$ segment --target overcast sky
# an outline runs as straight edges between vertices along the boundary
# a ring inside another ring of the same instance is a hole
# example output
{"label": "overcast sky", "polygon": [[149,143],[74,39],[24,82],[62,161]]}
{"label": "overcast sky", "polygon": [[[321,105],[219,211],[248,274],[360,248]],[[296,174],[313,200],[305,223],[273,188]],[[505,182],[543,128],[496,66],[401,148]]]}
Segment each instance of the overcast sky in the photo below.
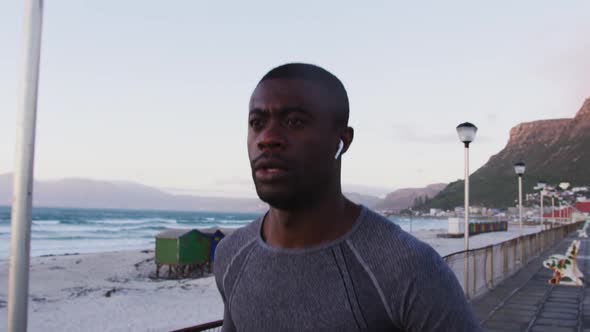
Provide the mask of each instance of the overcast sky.
{"label": "overcast sky", "polygon": [[[463,175],[463,152],[455,131],[456,124],[469,120],[480,128],[472,149],[471,170],[475,170],[507,144],[509,129],[520,122],[551,118],[572,117],[590,94],[590,1],[432,1],[428,2],[358,1],[234,1],[234,5],[216,1],[45,1],[45,8],[37,134],[36,177],[42,179],[77,177],[110,180],[128,180],[177,191],[234,196],[254,195],[246,149],[248,99],[256,83],[268,69],[287,62],[310,62],[324,67],[339,77],[347,88],[351,104],[350,124],[356,129],[355,141],[343,160],[343,183],[390,190],[456,180]],[[0,173],[13,171],[17,90],[19,81],[24,7],[20,1],[1,1],[0,12]]]}

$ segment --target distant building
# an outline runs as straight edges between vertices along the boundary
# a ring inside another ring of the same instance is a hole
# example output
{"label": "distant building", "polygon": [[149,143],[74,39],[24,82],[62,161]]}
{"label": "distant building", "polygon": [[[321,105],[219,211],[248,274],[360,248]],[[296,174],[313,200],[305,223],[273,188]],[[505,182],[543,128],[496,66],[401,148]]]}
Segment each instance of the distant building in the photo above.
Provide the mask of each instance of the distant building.
{"label": "distant building", "polygon": [[573,212],[574,212],[572,208],[567,206],[562,206],[560,210],[557,206],[554,211],[550,211],[549,213],[544,213],[544,218],[569,218],[571,217]]}
{"label": "distant building", "polygon": [[575,204],[575,208],[579,211],[583,213],[590,213],[590,201],[587,201],[583,202],[579,202]]}
{"label": "distant building", "polygon": [[430,216],[437,216],[441,214],[442,212],[442,210],[441,209],[431,208],[430,211]]}
{"label": "distant building", "polygon": [[482,207],[480,212],[482,216],[486,216],[488,213],[488,208],[484,207]]}

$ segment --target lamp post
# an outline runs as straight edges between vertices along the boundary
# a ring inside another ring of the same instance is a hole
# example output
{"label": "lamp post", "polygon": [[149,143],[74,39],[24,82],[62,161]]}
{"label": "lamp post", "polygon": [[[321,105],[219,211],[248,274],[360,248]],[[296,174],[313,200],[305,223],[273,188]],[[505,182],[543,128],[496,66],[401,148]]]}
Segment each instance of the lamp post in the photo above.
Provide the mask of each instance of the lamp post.
{"label": "lamp post", "polygon": [[542,226],[544,221],[544,216],[543,201],[546,184],[546,182],[544,181],[539,181],[537,185],[537,186],[540,190],[540,222]]}
{"label": "lamp post", "polygon": [[469,238],[469,145],[474,139],[477,131],[477,127],[471,123],[467,122],[458,125],[456,128],[460,141],[464,143],[465,180],[464,181],[464,205],[465,209],[464,216],[464,234],[465,256],[464,279],[464,286],[466,297],[469,298],[469,264],[468,260]]}
{"label": "lamp post", "polygon": [[559,198],[558,196],[559,206],[559,215],[560,221],[561,223],[562,215],[562,202],[563,198],[560,196]]}
{"label": "lamp post", "polygon": [[554,227],[555,223],[555,201],[554,203],[555,196],[555,192],[552,192],[551,198],[552,202],[552,228]]}
{"label": "lamp post", "polygon": [[[569,188],[570,184],[569,182],[561,182],[559,185],[559,186],[564,192]],[[561,201],[564,200],[563,197],[560,197],[560,217],[561,215]],[[566,219],[567,217],[568,219],[567,211],[566,209],[566,212],[562,218]],[[567,209],[567,206],[566,207]]]}
{"label": "lamp post", "polygon": [[27,331],[28,312],[31,224],[32,199],[33,193],[33,174],[37,105],[41,44],[43,4],[43,0],[29,0],[25,2],[23,54],[21,83],[21,87],[18,106],[15,163],[13,186],[13,196],[11,210],[11,243],[8,282],[7,321],[7,332]]}
{"label": "lamp post", "polygon": [[523,232],[522,225],[522,177],[525,172],[526,167],[524,162],[518,162],[514,164],[514,168],[515,172],[518,176],[518,184],[519,198],[518,196],[519,204],[519,221],[520,235],[521,237]]}

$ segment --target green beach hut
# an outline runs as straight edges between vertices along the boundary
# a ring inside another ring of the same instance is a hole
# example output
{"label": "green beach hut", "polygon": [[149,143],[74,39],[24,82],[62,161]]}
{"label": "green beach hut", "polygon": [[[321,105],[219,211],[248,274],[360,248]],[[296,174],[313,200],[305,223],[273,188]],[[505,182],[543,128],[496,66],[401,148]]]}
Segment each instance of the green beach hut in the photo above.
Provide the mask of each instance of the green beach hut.
{"label": "green beach hut", "polygon": [[156,234],[155,262],[157,267],[156,275],[159,276],[159,271],[162,265],[169,265],[169,275],[174,270],[177,275],[182,275],[187,267],[189,271],[196,267],[204,264],[209,261],[210,251],[210,238],[206,235],[196,230],[182,229],[170,229]]}

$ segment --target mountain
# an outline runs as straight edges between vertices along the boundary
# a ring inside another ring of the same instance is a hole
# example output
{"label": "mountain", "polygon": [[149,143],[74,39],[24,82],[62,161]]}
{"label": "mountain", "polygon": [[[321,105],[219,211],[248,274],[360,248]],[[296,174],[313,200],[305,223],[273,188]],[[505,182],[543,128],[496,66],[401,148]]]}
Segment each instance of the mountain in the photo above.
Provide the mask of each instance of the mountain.
{"label": "mountain", "polygon": [[[90,208],[137,209],[175,210],[200,211],[239,212],[258,212],[266,210],[266,204],[257,199],[205,197],[185,195],[173,195],[155,188],[132,182],[114,181],[101,181],[73,178],[50,181],[34,181],[33,205],[38,206],[55,207]],[[0,205],[10,205],[12,193],[12,174],[0,175]]]}
{"label": "mountain", "polygon": [[358,204],[361,204],[365,206],[370,208],[374,208],[376,204],[377,204],[382,201],[382,199],[376,196],[371,195],[367,195],[356,193],[344,193],[344,197],[345,196],[352,201]]}
{"label": "mountain", "polygon": [[[543,120],[519,124],[511,129],[509,140],[505,148],[490,158],[488,162],[470,176],[470,204],[491,207],[501,207],[514,206],[518,193],[517,178],[512,167],[515,162],[522,161],[526,163],[526,171],[523,177],[523,196],[527,193],[532,193],[537,181],[544,180],[551,185],[555,185],[561,182],[569,182],[573,185],[590,185],[590,116],[590,98],[588,98],[573,118],[565,119]],[[464,195],[464,182],[460,180],[450,184],[423,208],[434,207],[448,209],[463,205]]]}
{"label": "mountain", "polygon": [[410,207],[413,205],[416,198],[426,196],[433,197],[446,187],[446,184],[440,183],[436,184],[432,184],[422,188],[403,188],[390,193],[382,200],[374,206],[375,209],[381,211],[394,211],[396,212]]}
{"label": "mountain", "polygon": [[357,193],[360,195],[371,197],[384,198],[387,194],[391,192],[391,188],[370,186],[364,185],[342,184],[342,190],[343,192],[352,194]]}
{"label": "mountain", "polygon": [[[186,195],[174,195],[153,187],[146,186],[138,183],[119,181],[100,181],[77,178],[70,178],[61,180],[43,181],[34,181],[33,205],[37,206],[52,207],[134,209],[178,210],[193,211],[242,212],[263,212],[268,208],[267,204],[256,198],[229,198]],[[0,205],[10,205],[12,194],[12,174],[2,174],[0,178]],[[354,193],[344,193],[353,201],[371,207],[380,200],[379,197]]]}

